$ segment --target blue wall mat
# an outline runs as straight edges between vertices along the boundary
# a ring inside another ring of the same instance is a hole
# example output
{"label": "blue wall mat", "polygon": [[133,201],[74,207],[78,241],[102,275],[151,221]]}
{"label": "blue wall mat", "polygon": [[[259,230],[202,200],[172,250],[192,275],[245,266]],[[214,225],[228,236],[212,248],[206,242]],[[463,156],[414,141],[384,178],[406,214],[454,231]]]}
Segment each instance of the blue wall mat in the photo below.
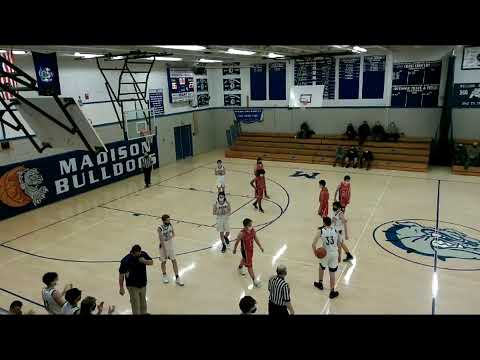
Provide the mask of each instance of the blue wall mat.
{"label": "blue wall mat", "polygon": [[141,173],[141,160],[144,150],[150,149],[155,162],[154,167],[158,168],[158,157],[157,138],[155,134],[151,145],[143,138],[115,142],[106,144],[107,152],[95,154],[84,151],[72,151],[61,154],[8,165],[0,167],[0,220],[14,216],[91,190]]}

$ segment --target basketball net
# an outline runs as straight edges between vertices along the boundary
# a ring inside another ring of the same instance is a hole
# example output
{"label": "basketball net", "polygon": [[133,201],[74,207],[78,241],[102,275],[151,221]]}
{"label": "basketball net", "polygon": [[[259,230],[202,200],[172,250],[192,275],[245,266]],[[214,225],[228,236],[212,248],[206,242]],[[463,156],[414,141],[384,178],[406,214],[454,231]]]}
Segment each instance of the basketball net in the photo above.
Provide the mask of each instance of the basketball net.
{"label": "basketball net", "polygon": [[307,104],[311,103],[308,101],[300,101],[301,106],[300,107],[300,108],[302,111],[306,109]]}

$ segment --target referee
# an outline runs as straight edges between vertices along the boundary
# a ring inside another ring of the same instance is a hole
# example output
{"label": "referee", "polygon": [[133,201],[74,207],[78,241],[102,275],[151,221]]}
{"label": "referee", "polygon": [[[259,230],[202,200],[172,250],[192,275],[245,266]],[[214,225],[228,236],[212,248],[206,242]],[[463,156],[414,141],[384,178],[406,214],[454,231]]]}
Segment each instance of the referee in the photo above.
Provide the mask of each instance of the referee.
{"label": "referee", "polygon": [[268,309],[269,315],[289,315],[289,313],[294,316],[294,311],[293,307],[291,303],[290,294],[290,289],[288,284],[285,280],[287,273],[287,269],[285,265],[279,265],[276,270],[277,274],[276,276],[272,276],[269,281],[268,288],[270,294],[269,299]]}
{"label": "referee", "polygon": [[150,154],[146,151],[145,150],[144,155],[141,159],[141,163],[144,175],[145,187],[149,187],[151,183],[151,175],[153,164]]}

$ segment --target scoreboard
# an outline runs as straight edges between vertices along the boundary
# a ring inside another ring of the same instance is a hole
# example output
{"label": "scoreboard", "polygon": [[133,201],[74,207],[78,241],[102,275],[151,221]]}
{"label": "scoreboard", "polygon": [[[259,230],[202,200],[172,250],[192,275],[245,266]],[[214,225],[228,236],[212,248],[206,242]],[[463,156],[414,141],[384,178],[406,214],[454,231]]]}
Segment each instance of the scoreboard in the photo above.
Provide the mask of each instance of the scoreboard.
{"label": "scoreboard", "polygon": [[194,75],[193,71],[189,70],[184,70],[167,68],[167,75],[169,90],[169,99],[170,103],[188,102],[193,100],[194,96]]}

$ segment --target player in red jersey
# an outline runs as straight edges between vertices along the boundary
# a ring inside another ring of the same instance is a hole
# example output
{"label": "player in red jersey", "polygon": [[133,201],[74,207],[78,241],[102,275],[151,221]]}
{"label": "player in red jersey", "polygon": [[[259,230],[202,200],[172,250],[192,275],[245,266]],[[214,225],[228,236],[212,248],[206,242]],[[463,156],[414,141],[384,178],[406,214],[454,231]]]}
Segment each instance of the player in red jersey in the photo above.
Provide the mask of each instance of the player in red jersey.
{"label": "player in red jersey", "polygon": [[327,217],[328,215],[328,208],[329,194],[328,189],[326,186],[326,181],[324,180],[320,180],[319,183],[321,191],[320,192],[319,199],[320,207],[319,205],[318,215],[319,215],[323,218]]}
{"label": "player in red jersey", "polygon": [[265,189],[265,177],[264,179],[265,170],[261,169],[257,170],[255,179],[253,179],[250,183],[250,184],[255,190],[255,194],[256,200],[253,204],[253,206],[257,209],[258,209],[263,213],[264,211],[262,207],[261,203]]}
{"label": "player in red jersey", "polygon": [[261,282],[255,278],[255,275],[253,269],[253,248],[254,250],[253,242],[255,241],[262,252],[265,252],[257,237],[255,229],[253,227],[253,223],[251,219],[247,218],[243,220],[243,225],[244,227],[237,236],[233,251],[233,254],[235,254],[239,243],[241,243],[241,249],[242,259],[240,263],[238,268],[241,275],[245,275],[244,267],[247,267],[249,274],[253,281],[255,287],[261,287]]}
{"label": "player in red jersey", "polygon": [[350,180],[350,176],[346,175],[343,180],[338,186],[335,193],[335,201],[337,201],[337,194],[338,196],[338,200],[340,203],[341,207],[344,213],[345,211],[347,206],[350,202],[351,194]]}
{"label": "player in red jersey", "polygon": [[[257,162],[254,169],[254,174],[256,177],[256,171],[262,169],[260,170],[264,170],[264,166],[262,162],[262,160],[259,156],[259,158],[257,158]],[[269,199],[269,196],[267,195],[266,184],[265,185],[264,192],[265,198]]]}

